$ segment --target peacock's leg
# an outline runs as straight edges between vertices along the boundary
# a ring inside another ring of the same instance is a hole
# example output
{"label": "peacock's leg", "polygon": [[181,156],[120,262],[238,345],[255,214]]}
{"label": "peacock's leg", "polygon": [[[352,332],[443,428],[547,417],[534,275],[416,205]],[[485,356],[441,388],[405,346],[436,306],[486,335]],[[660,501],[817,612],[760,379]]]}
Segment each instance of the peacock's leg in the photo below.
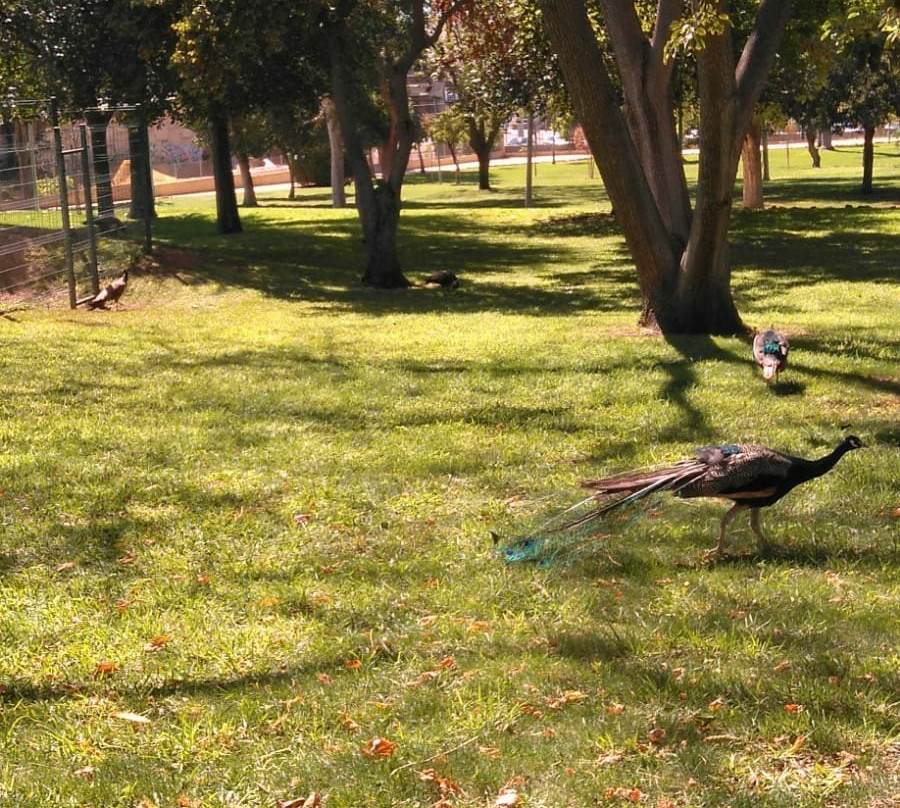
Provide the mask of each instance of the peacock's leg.
{"label": "peacock's leg", "polygon": [[750,508],[750,524],[751,528],[759,540],[761,547],[770,543],[767,538],[761,531],[759,523],[760,509],[758,508]]}
{"label": "peacock's leg", "polygon": [[717,544],[713,551],[714,554],[720,554],[724,549],[725,538],[727,527],[730,523],[738,514],[747,509],[748,506],[737,501],[732,508],[723,515],[720,525],[720,529]]}

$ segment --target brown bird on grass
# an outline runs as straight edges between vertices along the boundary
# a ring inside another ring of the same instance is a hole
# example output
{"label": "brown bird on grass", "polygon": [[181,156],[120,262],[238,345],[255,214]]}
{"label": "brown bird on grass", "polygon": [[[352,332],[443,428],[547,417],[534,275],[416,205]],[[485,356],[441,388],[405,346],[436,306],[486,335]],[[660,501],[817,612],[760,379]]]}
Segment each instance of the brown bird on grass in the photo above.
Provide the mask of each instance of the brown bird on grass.
{"label": "brown bird on grass", "polygon": [[96,295],[86,301],[86,304],[89,309],[106,308],[108,303],[118,303],[126,289],[128,281],[129,271],[127,268],[121,275],[116,278],[105,287]]}
{"label": "brown bird on grass", "polygon": [[753,358],[763,371],[763,377],[767,383],[777,382],[778,375],[787,365],[787,359],[789,351],[789,342],[781,333],[771,329],[756,334],[753,341]]}

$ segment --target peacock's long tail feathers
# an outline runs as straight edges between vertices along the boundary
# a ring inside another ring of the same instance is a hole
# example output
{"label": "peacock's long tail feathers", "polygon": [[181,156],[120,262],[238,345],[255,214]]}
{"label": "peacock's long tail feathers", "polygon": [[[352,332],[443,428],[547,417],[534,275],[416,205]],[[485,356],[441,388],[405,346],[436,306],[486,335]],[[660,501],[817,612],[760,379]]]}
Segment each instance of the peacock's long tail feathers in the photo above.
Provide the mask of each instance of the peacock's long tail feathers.
{"label": "peacock's long tail feathers", "polygon": [[[650,471],[633,472],[583,483],[583,487],[596,491],[591,496],[577,503],[551,519],[524,537],[499,547],[500,555],[508,562],[528,561],[549,564],[561,556],[571,556],[579,549],[605,538],[606,534],[594,529],[592,523],[604,515],[646,499],[657,493],[667,491],[675,493],[699,479],[708,469],[708,465],[699,458],[680,461],[665,467]],[[727,451],[727,447],[714,447],[716,451]]]}

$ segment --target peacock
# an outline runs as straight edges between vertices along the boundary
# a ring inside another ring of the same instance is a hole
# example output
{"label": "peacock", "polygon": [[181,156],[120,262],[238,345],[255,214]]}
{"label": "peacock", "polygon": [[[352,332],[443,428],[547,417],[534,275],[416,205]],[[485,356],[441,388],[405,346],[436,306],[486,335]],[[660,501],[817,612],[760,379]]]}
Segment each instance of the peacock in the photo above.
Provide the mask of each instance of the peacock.
{"label": "peacock", "polygon": [[767,383],[776,382],[779,373],[786,367],[789,350],[789,344],[787,339],[777,331],[770,329],[763,332],[758,332],[754,337],[752,350],[754,359],[763,371],[763,377]]}
{"label": "peacock", "polygon": [[640,501],[654,494],[667,491],[681,498],[717,497],[731,500],[734,504],[721,518],[717,544],[711,555],[720,554],[724,548],[727,527],[737,515],[746,510],[750,510],[750,526],[761,543],[768,543],[759,526],[759,509],[772,505],[797,486],[825,474],[849,451],[864,446],[859,438],[851,435],[845,438],[828,455],[812,460],[780,452],[759,444],[728,444],[698,448],[694,457],[655,469],[633,471],[582,483],[583,487],[595,492],[531,535],[503,547],[500,554],[508,561],[548,561],[592,540],[595,530],[585,528],[603,515]]}
{"label": "peacock", "polygon": [[125,269],[123,273],[112,281],[106,286],[96,295],[83,301],[89,309],[106,308],[108,303],[117,303],[125,291],[128,282],[129,270]]}

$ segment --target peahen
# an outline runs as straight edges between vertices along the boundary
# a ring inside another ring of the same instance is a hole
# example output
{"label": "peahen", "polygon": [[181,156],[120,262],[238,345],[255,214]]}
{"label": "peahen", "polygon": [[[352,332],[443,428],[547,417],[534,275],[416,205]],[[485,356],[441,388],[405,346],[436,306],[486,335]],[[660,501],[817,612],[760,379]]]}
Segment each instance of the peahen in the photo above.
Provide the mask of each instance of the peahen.
{"label": "peahen", "polygon": [[[639,501],[658,492],[668,491],[681,498],[716,497],[733,500],[734,505],[722,517],[715,553],[723,551],[727,526],[738,514],[750,509],[750,527],[762,543],[768,543],[759,526],[759,510],[775,503],[797,486],[825,474],[848,452],[863,445],[859,438],[849,435],[828,454],[813,461],[779,452],[759,444],[728,444],[697,449],[695,457],[652,470],[635,471],[584,482],[582,486],[596,492],[533,535],[514,542],[500,550],[507,561],[545,561],[592,540],[590,533],[583,528],[602,515]],[[572,518],[574,512],[583,512]]]}
{"label": "peahen", "polygon": [[789,350],[789,344],[787,339],[777,331],[771,329],[755,334],[752,348],[754,360],[763,369],[763,377],[767,383],[777,381],[778,374],[786,367]]}
{"label": "peahen", "polygon": [[129,271],[127,268],[123,273],[112,281],[106,286],[96,295],[85,301],[89,309],[105,308],[108,303],[117,303],[125,291],[128,281]]}

